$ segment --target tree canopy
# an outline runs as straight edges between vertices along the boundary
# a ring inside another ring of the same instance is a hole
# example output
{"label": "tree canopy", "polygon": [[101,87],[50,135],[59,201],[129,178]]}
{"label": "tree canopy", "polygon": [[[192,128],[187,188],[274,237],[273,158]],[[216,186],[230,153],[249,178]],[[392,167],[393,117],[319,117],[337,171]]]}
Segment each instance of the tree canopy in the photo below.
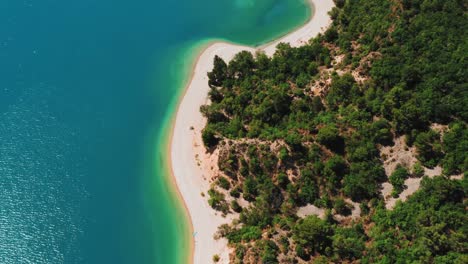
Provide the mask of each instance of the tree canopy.
{"label": "tree canopy", "polygon": [[[468,169],[468,69],[468,24],[466,20],[466,0],[335,0],[336,5],[330,13],[333,21],[329,29],[299,48],[281,42],[272,58],[262,53],[240,52],[228,63],[215,56],[213,70],[208,74],[210,103],[200,109],[208,122],[201,135],[205,146],[219,153],[220,178],[209,194],[209,204],[224,213],[239,212],[239,220],[220,230],[235,250],[233,257],[235,263],[297,263],[299,259],[321,263],[467,263],[466,173]],[[421,186],[406,202],[398,202],[392,210],[386,209],[381,185],[388,181],[393,187],[392,197],[397,198],[406,189],[405,182],[410,177],[422,177]],[[397,138],[403,138],[406,145],[402,152],[414,154],[416,158],[393,169],[384,168],[383,147],[392,147]],[[425,171],[442,167],[442,175],[431,179],[424,176]],[[315,214],[300,218],[297,213],[302,206],[316,210]]]}

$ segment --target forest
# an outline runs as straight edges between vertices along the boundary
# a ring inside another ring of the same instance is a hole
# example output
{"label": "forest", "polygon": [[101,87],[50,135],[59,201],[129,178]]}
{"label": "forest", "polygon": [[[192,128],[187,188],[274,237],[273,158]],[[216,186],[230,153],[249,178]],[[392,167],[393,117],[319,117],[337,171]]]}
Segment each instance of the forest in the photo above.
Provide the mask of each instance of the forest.
{"label": "forest", "polygon": [[[217,236],[227,238],[235,253],[230,257],[233,263],[468,263],[467,169],[468,165],[468,66],[467,62],[468,44],[467,1],[460,0],[335,0],[336,7],[330,12],[333,22],[329,29],[303,46],[294,48],[286,44],[279,44],[273,58],[261,53],[240,52],[229,64],[215,56],[213,70],[208,74],[210,103],[199,109],[208,120],[202,134],[203,143],[211,153],[219,153],[218,166],[222,172],[209,191],[209,205],[225,214],[239,214],[238,220],[220,227]],[[415,161],[389,166],[394,160],[386,161],[383,148],[396,149],[395,142],[402,138],[405,152],[414,152]],[[408,180],[420,180],[419,189],[404,201],[398,198],[407,190]],[[298,216],[298,210],[310,206],[323,213]],[[383,196],[383,183],[391,184],[392,190],[388,197]],[[398,199],[392,208],[386,206],[389,199]],[[438,175],[425,175],[440,168]]]}

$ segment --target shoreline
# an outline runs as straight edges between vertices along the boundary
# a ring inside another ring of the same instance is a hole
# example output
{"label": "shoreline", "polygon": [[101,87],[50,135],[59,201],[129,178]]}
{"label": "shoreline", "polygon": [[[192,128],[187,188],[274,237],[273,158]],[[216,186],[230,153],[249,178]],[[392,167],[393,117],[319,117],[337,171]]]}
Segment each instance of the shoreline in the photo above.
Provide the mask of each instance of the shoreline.
{"label": "shoreline", "polygon": [[193,263],[195,251],[195,245],[193,242],[193,238],[194,228],[192,218],[188,207],[183,195],[178,186],[176,178],[174,174],[171,152],[177,113],[182,100],[185,96],[189,85],[194,74],[194,70],[201,55],[204,51],[213,42],[210,40],[204,40],[194,46],[193,50],[197,56],[193,59],[189,68],[189,73],[187,79],[182,80],[182,84],[185,87],[180,94],[177,95],[177,100],[171,103],[176,105],[176,115],[171,115],[165,124],[169,124],[169,134],[165,133],[162,141],[165,145],[164,149],[167,156],[167,168],[169,177],[168,181],[171,186],[170,191],[175,193],[179,204],[182,204],[185,221],[184,225],[188,223],[188,234],[186,234],[190,241],[188,244],[188,251],[186,263]]}
{"label": "shoreline", "polygon": [[230,222],[232,214],[224,218],[208,205],[206,194],[204,198],[200,193],[206,193],[211,183],[208,178],[213,167],[206,166],[207,159],[201,139],[201,130],[205,126],[205,121],[198,108],[208,102],[208,85],[207,72],[212,70],[214,55],[218,55],[228,63],[238,52],[245,50],[253,52],[260,50],[265,52],[268,56],[272,56],[276,49],[276,45],[281,42],[289,43],[294,47],[304,45],[310,39],[314,37],[332,23],[328,13],[334,5],[333,0],[307,0],[312,7],[312,13],[310,19],[304,24],[276,39],[254,47],[240,45],[217,39],[202,41],[193,49],[197,55],[191,64],[190,74],[182,83],[185,87],[177,97],[174,103],[177,109],[176,114],[169,117],[168,124],[170,128],[169,133],[165,136],[167,140],[165,149],[168,157],[170,177],[169,181],[178,198],[183,203],[184,213],[189,225],[187,237],[190,241],[188,247],[188,263],[203,264],[212,262],[212,256],[217,253],[221,258],[220,263],[227,263],[229,259],[229,253],[226,239],[213,240],[213,235],[219,225]]}
{"label": "shoreline", "polygon": [[[189,209],[179,188],[173,171],[171,151],[172,149],[172,143],[176,118],[176,115],[170,115],[165,118],[164,124],[169,127],[169,133],[163,133],[160,139],[164,145],[163,149],[167,157],[165,168],[169,176],[167,180],[170,186],[169,191],[173,193],[177,198],[177,202],[182,205],[182,214],[186,221],[184,221],[183,225],[188,224],[188,232],[185,237],[189,238],[188,249],[187,259],[185,263],[193,263],[194,255],[195,251],[194,250],[195,246],[193,242],[193,224]],[[182,100],[186,93],[188,85],[193,77],[195,67],[201,55],[206,48],[214,42],[211,40],[202,40],[191,48],[192,52],[187,52],[193,54],[197,54],[191,62],[186,75],[188,77],[180,82],[185,88],[180,93],[176,95],[177,100],[173,101],[170,105],[172,106],[176,105],[176,109],[178,109]]]}

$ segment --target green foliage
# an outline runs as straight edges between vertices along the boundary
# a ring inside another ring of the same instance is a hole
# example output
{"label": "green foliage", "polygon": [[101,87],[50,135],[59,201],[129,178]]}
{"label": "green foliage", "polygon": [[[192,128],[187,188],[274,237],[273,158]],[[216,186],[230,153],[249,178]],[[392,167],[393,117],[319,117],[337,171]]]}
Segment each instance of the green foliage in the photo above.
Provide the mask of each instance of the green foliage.
{"label": "green foliage", "polygon": [[237,186],[231,189],[233,190],[230,191],[230,195],[235,198],[239,198],[240,196],[240,192],[241,194],[242,190],[240,186]]}
{"label": "green foliage", "polygon": [[443,156],[441,143],[440,142],[440,135],[436,132],[432,130],[427,131],[429,132],[422,132],[418,134],[416,138],[414,143],[417,148],[418,152],[418,159],[426,166],[431,168],[437,166]]}
{"label": "green foliage", "polygon": [[324,39],[328,42],[333,42],[337,39],[338,35],[338,32],[335,27],[332,27],[326,31],[324,35]]}
{"label": "green foliage", "polygon": [[346,174],[347,174],[349,170],[348,166],[342,156],[336,155],[334,155],[326,162],[323,170],[323,174],[329,183],[334,186],[341,186],[341,181]]}
{"label": "green foliage", "polygon": [[316,252],[322,253],[325,252],[325,248],[331,245],[331,241],[330,237],[333,231],[330,225],[324,221],[320,219],[314,215],[312,215],[298,221],[293,230],[293,239],[297,245],[302,247],[307,254],[313,254]]}
{"label": "green foliage", "polygon": [[253,201],[257,194],[257,183],[253,178],[249,177],[247,178],[246,178],[243,184],[243,189],[242,194],[243,192],[243,198],[248,201]]}
{"label": "green foliage", "polygon": [[389,122],[385,119],[379,119],[379,120],[371,124],[371,129],[373,133],[373,141],[376,143],[384,145],[391,145],[393,141],[393,135],[391,131],[391,126]]}
{"label": "green foliage", "polygon": [[228,190],[230,188],[230,184],[229,180],[224,177],[219,177],[221,178],[218,178],[217,184],[222,188]]}
{"label": "green foliage", "polygon": [[335,125],[327,125],[320,129],[317,135],[317,141],[323,145],[327,146],[330,149],[338,152],[342,151],[344,147],[344,143],[343,138],[339,135],[339,131]]}
{"label": "green foliage", "polygon": [[313,204],[316,198],[317,199],[318,198],[319,194],[316,182],[313,179],[305,177],[301,177],[301,178],[297,184],[299,188],[299,192],[297,194],[297,199],[298,205],[300,205]]}
{"label": "green foliage", "polygon": [[385,173],[382,167],[378,166],[371,162],[361,162],[359,163],[354,163],[351,165],[350,174],[346,175],[344,179],[344,193],[355,201],[360,201],[370,199],[374,197],[378,196],[379,190],[379,182],[385,177]]}
{"label": "green foliage", "polygon": [[427,263],[452,259],[460,259],[461,255],[466,253],[467,239],[468,218],[463,201],[467,197],[459,181],[452,181],[442,177],[435,177],[434,179],[424,178],[421,184],[421,190],[414,194],[404,203],[399,203],[391,212],[380,207],[372,219],[376,224],[370,232],[373,242],[367,257],[369,261],[375,261],[380,258],[391,263],[406,262],[420,262]]}
{"label": "green foliage", "polygon": [[221,86],[226,79],[227,77],[227,65],[224,61],[223,59],[216,55],[214,58],[214,66],[213,71],[208,73],[208,77],[209,79],[208,83],[210,87],[217,86]]}
{"label": "green foliage", "polygon": [[216,146],[218,144],[219,140],[216,136],[215,130],[210,126],[209,125],[205,127],[202,132],[202,140],[204,144],[207,148],[211,148]]}
{"label": "green foliage", "polygon": [[280,172],[278,175],[278,185],[282,188],[284,189],[288,184],[289,183],[289,179],[287,175],[283,172]]}
{"label": "green foliage", "polygon": [[342,198],[339,198],[334,201],[334,205],[333,207],[336,213],[342,215],[347,216],[351,214],[351,206],[345,202]]}
{"label": "green foliage", "polygon": [[209,204],[213,209],[221,211],[224,213],[228,213],[229,209],[229,207],[226,201],[225,202],[225,198],[224,194],[223,194],[212,188],[208,190],[208,193],[210,197],[208,201]]}
{"label": "green foliage", "polygon": [[346,0],[334,0],[334,2],[337,8],[343,8],[346,2]]}
{"label": "green foliage", "polygon": [[252,72],[255,67],[255,61],[253,56],[251,52],[243,51],[237,54],[236,54],[234,59],[229,62],[229,66],[227,70],[228,71],[228,75],[237,78],[242,78],[247,76]]}
{"label": "green foliage", "polygon": [[[437,177],[432,180],[423,178],[421,188],[404,203],[398,202],[393,211],[386,210],[381,195],[381,184],[388,180],[393,184],[395,197],[405,189],[404,182],[409,176],[407,169],[399,166],[387,180],[379,148],[392,145],[395,137],[406,136],[408,146],[416,146],[419,161],[411,170],[411,177],[423,177],[425,167],[442,166],[444,176],[466,173],[468,166],[468,107],[468,80],[466,4],[460,0],[405,0],[401,1],[375,0],[335,0],[336,6],[330,13],[334,21],[327,31],[304,46],[297,49],[281,42],[272,58],[260,52],[254,55],[245,51],[238,54],[227,64],[216,56],[209,78],[211,104],[200,108],[208,122],[202,134],[203,143],[210,149],[224,148],[217,163],[232,185],[220,182],[220,186],[229,190],[232,197],[242,197],[251,203],[243,209],[234,200],[230,205],[234,211],[240,212],[239,223],[223,233],[236,248],[235,263],[241,263],[247,254],[257,262],[276,263],[278,251],[273,233],[280,231],[293,236],[295,255],[307,261],[343,263],[466,263],[466,202],[467,180],[453,181]],[[312,216],[297,221],[297,206],[313,204],[326,210],[325,221]],[[349,218],[341,222],[333,219],[332,209],[343,215],[349,214],[348,198],[360,203],[361,218],[349,224]],[[210,195],[209,204],[227,212],[229,207],[220,193],[213,191]],[[331,55],[345,55],[339,65],[331,65]],[[326,88],[317,95],[317,90],[311,90],[311,83]],[[441,125],[440,133],[429,128],[435,123]],[[330,72],[332,82],[324,82]],[[356,71],[365,78],[354,78]]]}
{"label": "green foliage", "polygon": [[[467,26],[463,14],[466,9],[464,1],[454,0],[446,1],[438,0],[432,1],[419,0],[415,1],[404,1],[403,8],[395,12],[400,21],[390,21],[396,25],[391,35],[387,36],[390,43],[381,47],[382,59],[375,62],[372,67],[371,73],[377,84],[386,87],[392,87],[399,83],[403,83],[403,88],[412,92],[400,101],[401,114],[396,118],[403,118],[404,125],[402,131],[408,132],[412,129],[420,127],[421,123],[417,119],[424,122],[431,120],[438,122],[444,122],[457,117],[466,120],[467,116],[466,106],[466,94],[462,96],[466,90],[466,75],[458,70],[462,68],[465,69],[466,63],[462,52],[466,50],[466,33]],[[442,40],[447,40],[451,44],[446,46],[447,42]]]}
{"label": "green foliage", "polygon": [[256,243],[256,245],[260,250],[261,263],[264,264],[277,264],[279,263],[277,259],[279,249],[278,247],[273,241],[269,240],[261,240]]}
{"label": "green foliage", "polygon": [[226,236],[230,244],[231,243],[238,243],[242,241],[248,241],[255,240],[260,238],[262,233],[260,228],[259,228],[255,226],[244,226],[244,227],[234,230],[231,232]]}
{"label": "green foliage", "polygon": [[389,180],[393,187],[392,196],[394,197],[398,197],[399,195],[406,187],[404,183],[407,178],[409,177],[409,173],[406,168],[400,165],[398,165],[395,170],[391,175],[389,178]]}
{"label": "green foliage", "polygon": [[442,163],[444,169],[444,173],[448,175],[464,172],[468,170],[468,133],[467,124],[460,122],[455,122],[450,125],[448,132],[444,134],[443,139],[442,148],[445,153],[445,157],[443,158]]}
{"label": "green foliage", "polygon": [[343,259],[350,260],[360,259],[365,249],[365,242],[367,238],[363,229],[362,225],[357,225],[350,228],[337,228],[332,238],[333,252],[337,255],[337,259]]}
{"label": "green foliage", "polygon": [[351,74],[347,73],[342,76],[341,77],[337,75],[333,76],[332,80],[332,84],[326,98],[328,106],[333,109],[337,109],[340,106],[345,106],[351,102],[352,102],[353,98],[352,96],[357,95],[359,92],[354,78]]}
{"label": "green foliage", "polygon": [[262,201],[254,205],[247,208],[244,208],[241,214],[240,215],[240,221],[250,226],[256,226],[262,228],[264,228],[270,224],[271,224],[273,218],[270,210],[265,200]]}
{"label": "green foliage", "polygon": [[232,200],[231,203],[231,207],[234,212],[240,213],[242,211],[242,207],[240,206],[236,200]]}
{"label": "green foliage", "polygon": [[301,148],[302,146],[302,139],[301,135],[295,132],[291,132],[293,133],[289,133],[285,138],[285,142],[289,145],[294,149],[297,150]]}
{"label": "green foliage", "polygon": [[422,163],[416,162],[413,167],[412,174],[412,176],[416,177],[420,177],[424,176],[424,169],[421,164]]}

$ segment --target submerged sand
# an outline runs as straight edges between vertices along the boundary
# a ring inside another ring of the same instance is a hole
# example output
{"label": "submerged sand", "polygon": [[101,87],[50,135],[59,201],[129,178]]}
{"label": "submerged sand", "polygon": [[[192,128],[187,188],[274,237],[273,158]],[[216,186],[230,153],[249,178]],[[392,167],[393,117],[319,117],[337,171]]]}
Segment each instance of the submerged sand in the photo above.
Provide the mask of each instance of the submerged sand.
{"label": "submerged sand", "polygon": [[277,44],[281,42],[289,43],[293,47],[304,45],[307,41],[326,29],[332,23],[328,13],[334,6],[333,0],[309,0],[314,7],[315,12],[312,18],[307,24],[295,31],[275,41],[256,49],[255,48],[220,42],[212,43],[201,53],[195,65],[192,78],[178,107],[175,121],[173,125],[170,149],[170,155],[172,172],[179,191],[183,198],[187,209],[190,215],[193,232],[191,238],[194,245],[193,264],[207,264],[213,262],[212,257],[217,253],[220,257],[219,263],[229,263],[229,252],[226,239],[215,240],[213,236],[219,226],[224,223],[229,223],[232,219],[232,215],[224,219],[220,213],[212,209],[207,202],[208,197],[207,192],[211,184],[210,180],[214,175],[217,165],[214,159],[206,152],[201,139],[201,131],[207,122],[200,112],[200,106],[208,103],[208,94],[209,90],[207,74],[213,67],[213,59],[216,54],[228,62],[239,52],[245,50],[252,52],[262,50],[269,56],[273,55]]}

